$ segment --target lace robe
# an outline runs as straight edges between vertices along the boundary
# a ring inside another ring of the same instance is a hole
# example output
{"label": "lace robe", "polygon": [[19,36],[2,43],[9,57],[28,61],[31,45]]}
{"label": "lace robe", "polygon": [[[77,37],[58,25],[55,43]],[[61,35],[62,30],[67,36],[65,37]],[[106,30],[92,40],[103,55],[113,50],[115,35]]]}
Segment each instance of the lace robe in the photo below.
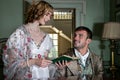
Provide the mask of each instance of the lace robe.
{"label": "lace robe", "polygon": [[[29,66],[23,67],[19,66],[21,65],[25,65],[21,63],[26,62],[27,62],[28,59],[32,59],[33,58],[38,57],[38,55],[44,56],[44,54],[46,51],[50,51],[50,50],[53,46],[52,39],[49,37],[50,36],[46,34],[46,35],[43,40],[39,47],[35,44],[34,40],[30,37],[30,34],[26,31],[25,27],[22,26],[20,27],[11,35],[6,43],[6,45],[4,49],[3,59],[4,65],[4,74],[5,80],[29,80],[38,79],[42,77],[50,77],[49,76],[49,72],[48,67],[44,68],[39,67],[35,65],[28,67]],[[43,76],[45,73],[46,75],[47,76]],[[40,75],[42,74],[42,76]]]}

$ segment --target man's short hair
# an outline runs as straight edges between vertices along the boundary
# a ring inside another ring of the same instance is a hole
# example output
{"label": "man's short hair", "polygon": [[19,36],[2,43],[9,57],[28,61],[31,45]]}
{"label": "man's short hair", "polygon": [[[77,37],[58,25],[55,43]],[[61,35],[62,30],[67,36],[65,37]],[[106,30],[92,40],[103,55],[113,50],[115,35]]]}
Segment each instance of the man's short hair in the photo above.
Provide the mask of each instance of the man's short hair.
{"label": "man's short hair", "polygon": [[88,28],[84,26],[80,26],[75,29],[75,32],[78,31],[79,31],[83,30],[87,32],[87,38],[92,39],[92,31]]}

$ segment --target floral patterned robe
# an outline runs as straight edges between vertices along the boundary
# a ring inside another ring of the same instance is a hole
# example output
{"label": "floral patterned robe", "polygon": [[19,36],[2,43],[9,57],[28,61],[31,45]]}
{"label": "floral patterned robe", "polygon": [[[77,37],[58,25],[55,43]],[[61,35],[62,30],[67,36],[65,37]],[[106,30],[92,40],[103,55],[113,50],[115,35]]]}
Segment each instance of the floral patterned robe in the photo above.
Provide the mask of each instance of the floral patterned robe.
{"label": "floral patterned robe", "polygon": [[[21,65],[25,65],[21,63],[28,61],[26,60],[31,59],[37,57],[39,55],[44,56],[44,54],[45,52],[50,50],[53,46],[52,40],[49,36],[49,35],[46,34],[46,35],[43,40],[41,44],[39,45],[41,46],[37,46],[34,41],[30,36],[30,35],[26,30],[24,26],[22,26],[20,27],[14,32],[12,34],[9,38],[4,49],[3,59],[4,65],[4,72],[3,70],[4,74],[5,80],[34,80],[32,79],[36,77],[37,78],[35,79],[40,78],[39,75],[37,74],[41,73],[43,74],[44,72],[44,68],[43,70],[38,68],[39,67],[35,65],[28,67],[29,66],[23,67],[21,67]],[[47,67],[45,71],[46,73],[44,74],[49,74],[46,72],[50,72],[49,71]],[[35,76],[37,75],[38,75],[39,76]]]}

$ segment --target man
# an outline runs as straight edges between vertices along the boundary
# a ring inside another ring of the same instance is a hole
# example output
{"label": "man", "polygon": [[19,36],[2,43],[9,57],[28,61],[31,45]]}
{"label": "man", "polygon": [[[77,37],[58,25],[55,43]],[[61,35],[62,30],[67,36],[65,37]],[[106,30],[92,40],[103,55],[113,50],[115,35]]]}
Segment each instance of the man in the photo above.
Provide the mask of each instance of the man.
{"label": "man", "polygon": [[[79,59],[80,60],[72,61],[68,63],[66,62],[65,64],[64,61],[61,65],[60,63],[56,64],[59,68],[62,68],[58,71],[63,75],[61,76],[79,76],[79,78],[81,78],[83,80],[103,80],[102,76],[103,72],[103,69],[102,62],[101,58],[92,52],[91,51],[89,48],[89,44],[91,43],[92,39],[92,31],[86,27],[82,26],[78,27],[75,30],[73,41],[74,48],[71,49],[66,52],[65,54],[75,57],[78,57]],[[64,66],[67,65],[66,67]]]}

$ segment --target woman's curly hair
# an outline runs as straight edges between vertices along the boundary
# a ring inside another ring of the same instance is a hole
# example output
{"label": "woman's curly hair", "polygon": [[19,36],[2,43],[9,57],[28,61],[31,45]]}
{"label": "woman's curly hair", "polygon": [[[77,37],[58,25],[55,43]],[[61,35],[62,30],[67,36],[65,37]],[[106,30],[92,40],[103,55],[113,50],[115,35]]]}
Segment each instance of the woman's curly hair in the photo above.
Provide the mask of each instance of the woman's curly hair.
{"label": "woman's curly hair", "polygon": [[52,4],[51,6],[48,2],[44,1],[38,1],[40,2],[36,2],[31,5],[28,9],[27,14],[26,12],[25,23],[31,23],[35,21],[36,20],[38,20],[46,14],[48,14],[50,11],[53,15],[53,9]]}

